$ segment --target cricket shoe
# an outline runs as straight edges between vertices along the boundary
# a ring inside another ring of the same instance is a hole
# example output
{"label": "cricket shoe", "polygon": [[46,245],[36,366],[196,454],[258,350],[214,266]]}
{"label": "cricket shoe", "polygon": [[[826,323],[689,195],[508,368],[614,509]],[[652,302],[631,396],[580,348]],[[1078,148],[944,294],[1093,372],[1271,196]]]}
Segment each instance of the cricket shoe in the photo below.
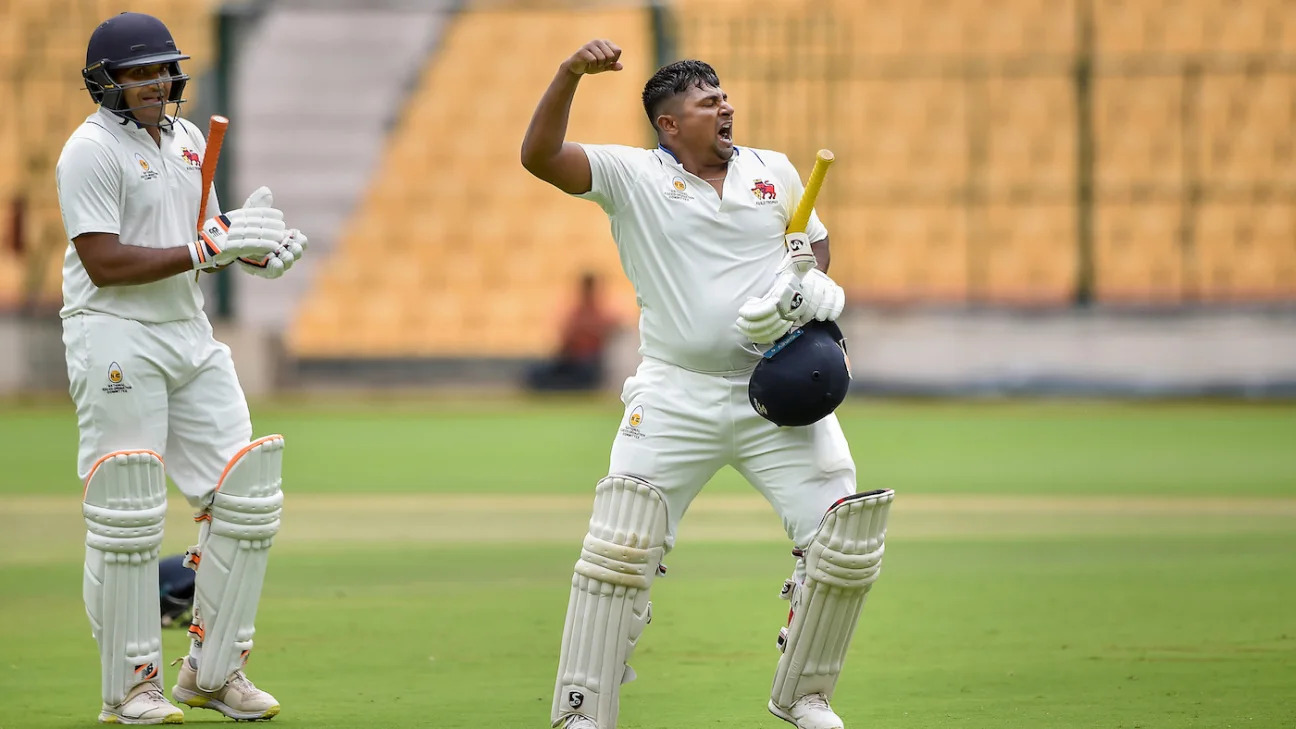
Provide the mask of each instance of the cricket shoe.
{"label": "cricket shoe", "polygon": [[799,729],[843,729],[844,725],[840,717],[834,713],[823,694],[819,693],[812,693],[797,699],[786,711],[780,708],[771,700],[768,705],[769,711],[774,715],[795,726]]}
{"label": "cricket shoe", "polygon": [[168,702],[158,685],[150,681],[138,684],[129,691],[123,702],[115,706],[104,705],[98,718],[99,723],[109,724],[138,725],[184,724],[184,714],[179,708]]}
{"label": "cricket shoe", "polygon": [[208,692],[198,687],[196,680],[197,672],[188,658],[182,660],[177,682],[171,694],[176,702],[192,707],[214,710],[236,721],[270,720],[280,712],[280,705],[272,695],[259,689],[238,669],[219,690]]}
{"label": "cricket shoe", "polygon": [[591,719],[582,715],[572,715],[568,717],[559,725],[560,729],[598,729],[597,724]]}

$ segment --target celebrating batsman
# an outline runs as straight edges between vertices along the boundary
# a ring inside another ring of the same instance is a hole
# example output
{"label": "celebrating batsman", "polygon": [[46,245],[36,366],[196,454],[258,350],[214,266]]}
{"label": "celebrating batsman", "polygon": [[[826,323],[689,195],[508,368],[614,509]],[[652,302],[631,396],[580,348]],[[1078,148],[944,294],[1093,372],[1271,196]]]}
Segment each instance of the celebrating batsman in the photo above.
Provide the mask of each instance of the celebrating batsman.
{"label": "celebrating batsman", "polygon": [[622,70],[618,46],[595,39],[564,61],[537,106],[522,146],[522,163],[531,173],[570,194],[593,201],[607,213],[625,272],[634,285],[641,310],[641,365],[623,388],[624,415],[612,445],[608,475],[597,484],[592,519],[574,572],[550,721],[563,729],[616,729],[620,685],[635,677],[627,663],[651,615],[649,591],[689,504],[720,467],[732,465],[773,505],[793,544],[796,563],[781,596],[791,602],[791,618],[778,637],[779,657],[768,707],[773,714],[802,729],[842,729],[842,722],[829,705],[858,616],[880,568],[891,490],[855,493],[855,466],[832,408],[801,420],[803,427],[780,427],[749,404],[749,380],[762,355],[785,347],[789,330],[842,343],[834,323],[844,306],[843,290],[828,277],[828,232],[813,213],[804,232],[786,230],[804,186],[785,154],[733,144],[734,111],[712,67],[699,61],[682,61],[660,68],[644,86],[642,101],[659,143],[655,150],[565,141],[571,103],[582,75]]}
{"label": "celebrating batsman", "polygon": [[192,123],[177,116],[188,77],[179,70],[183,56],[163,22],[146,14],[122,13],[100,24],[90,37],[83,78],[97,109],[71,136],[58,161],[56,175],[63,222],[70,242],[63,267],[63,326],[71,394],[75,403],[80,433],[78,472],[85,485],[83,511],[87,529],[83,595],[101,660],[102,723],[181,724],[185,715],[163,697],[158,561],[166,504],[166,472],[198,511],[199,539],[186,558],[197,573],[192,645],[172,692],[175,701],[241,720],[270,719],[281,709],[272,695],[255,687],[242,672],[250,650],[268,549],[280,525],[282,436],[274,435],[252,441],[249,413],[227,346],[214,340],[194,273],[230,266],[261,277],[278,278],[303,255],[307,237],[285,225],[268,189],[258,188],[241,208],[221,213],[214,194],[200,216],[201,167],[207,141]]}

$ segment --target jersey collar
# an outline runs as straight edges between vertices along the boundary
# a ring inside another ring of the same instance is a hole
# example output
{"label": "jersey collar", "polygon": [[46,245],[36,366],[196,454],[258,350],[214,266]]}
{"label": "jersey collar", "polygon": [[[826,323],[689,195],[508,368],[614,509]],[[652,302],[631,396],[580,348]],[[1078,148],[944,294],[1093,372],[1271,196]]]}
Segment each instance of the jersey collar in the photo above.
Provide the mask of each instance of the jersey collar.
{"label": "jersey collar", "polygon": [[[144,139],[151,143],[154,142],[144,126],[135,120],[119,114],[100,106],[97,111],[105,125],[111,128],[120,129],[125,133],[134,137]],[[166,127],[160,127],[165,137],[174,134],[175,123]],[[170,116],[174,123],[175,118]]]}
{"label": "jersey collar", "polygon": [[[683,169],[682,165],[679,161],[675,154],[663,146],[659,144],[655,151],[662,153],[668,158],[670,162],[682,169]],[[731,161],[739,157],[741,150],[740,146],[734,145],[734,155]]]}

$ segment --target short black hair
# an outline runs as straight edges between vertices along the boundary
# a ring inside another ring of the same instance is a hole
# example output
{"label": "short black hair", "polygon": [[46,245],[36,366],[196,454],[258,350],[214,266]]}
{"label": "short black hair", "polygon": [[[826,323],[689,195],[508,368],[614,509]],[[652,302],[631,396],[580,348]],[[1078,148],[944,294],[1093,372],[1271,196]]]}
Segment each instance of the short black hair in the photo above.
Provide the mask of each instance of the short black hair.
{"label": "short black hair", "polygon": [[680,60],[662,67],[649,79],[645,85],[642,96],[643,105],[650,122],[656,130],[655,118],[660,114],[662,105],[675,96],[685,92],[691,87],[703,88],[708,86],[719,87],[720,83],[717,74],[709,64],[698,60]]}

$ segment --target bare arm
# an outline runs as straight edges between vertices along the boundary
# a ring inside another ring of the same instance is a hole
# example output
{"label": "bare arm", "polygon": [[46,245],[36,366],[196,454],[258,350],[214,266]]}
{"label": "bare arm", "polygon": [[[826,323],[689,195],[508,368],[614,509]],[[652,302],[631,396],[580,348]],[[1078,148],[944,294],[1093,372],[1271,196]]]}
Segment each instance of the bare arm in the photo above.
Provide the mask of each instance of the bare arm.
{"label": "bare arm", "polygon": [[812,243],[811,247],[816,259],[816,268],[825,273],[828,272],[831,257],[829,243],[829,238],[826,237],[820,241]]}
{"label": "bare arm", "polygon": [[86,233],[75,237],[73,243],[89,277],[96,287],[147,284],[195,269],[188,246],[182,246],[159,249],[128,245],[120,242],[118,235],[110,233]]}
{"label": "bare arm", "polygon": [[562,63],[538,104],[528,127],[521,149],[521,163],[530,173],[570,194],[587,193],[593,184],[589,162],[583,149],[577,144],[565,141],[571,105],[581,75],[621,70],[620,48],[606,40],[595,40],[587,43]]}

